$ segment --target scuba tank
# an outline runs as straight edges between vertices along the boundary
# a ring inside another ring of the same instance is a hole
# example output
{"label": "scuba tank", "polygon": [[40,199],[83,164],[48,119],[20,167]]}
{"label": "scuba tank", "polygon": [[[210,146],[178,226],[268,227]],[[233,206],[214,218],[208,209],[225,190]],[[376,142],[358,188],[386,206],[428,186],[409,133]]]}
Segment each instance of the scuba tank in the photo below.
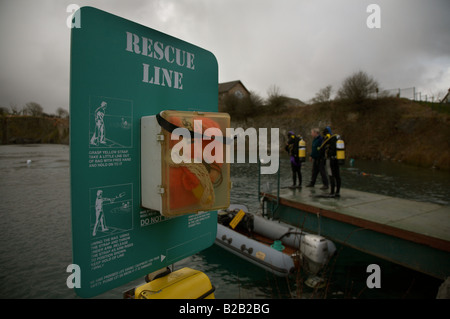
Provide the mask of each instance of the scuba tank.
{"label": "scuba tank", "polygon": [[342,140],[340,136],[338,136],[336,144],[336,157],[338,161],[339,164],[341,165],[345,164],[345,144],[343,140]]}
{"label": "scuba tank", "polygon": [[306,143],[300,135],[299,137],[298,150],[298,155],[301,163],[306,161]]}

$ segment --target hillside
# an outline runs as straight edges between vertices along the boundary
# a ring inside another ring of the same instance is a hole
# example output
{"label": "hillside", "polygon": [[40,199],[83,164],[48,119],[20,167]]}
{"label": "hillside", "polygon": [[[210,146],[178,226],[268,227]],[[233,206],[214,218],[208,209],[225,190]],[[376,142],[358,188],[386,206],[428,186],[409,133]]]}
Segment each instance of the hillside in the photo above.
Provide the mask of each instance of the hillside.
{"label": "hillside", "polygon": [[244,121],[232,121],[232,127],[280,127],[280,144],[284,145],[287,131],[292,130],[297,134],[301,134],[307,142],[307,151],[310,152],[311,139],[310,132],[311,128],[318,127],[322,130],[326,125],[330,125],[334,133],[340,134],[345,142],[346,150],[346,158],[378,160],[392,160],[423,167],[432,167],[446,170],[450,170],[450,115],[433,111],[431,108],[406,99],[387,98],[376,100],[368,100],[358,105],[350,105],[343,102],[332,102],[324,104],[316,104],[303,107],[292,107],[281,114],[270,115],[264,114],[257,115]]}
{"label": "hillside", "polygon": [[[334,133],[340,134],[345,142],[346,150],[346,158],[378,160],[392,160],[418,166],[450,170],[450,116],[446,113],[437,112],[428,107],[406,99],[387,98],[376,100],[368,100],[361,104],[353,105],[334,101],[329,103],[309,105],[302,107],[290,107],[284,112],[277,114],[263,112],[239,121],[232,119],[231,127],[280,128],[280,147],[284,146],[287,131],[292,130],[297,134],[301,134],[306,140],[308,153],[310,152],[311,140],[310,132],[311,128],[318,127],[322,130],[326,125],[330,125]],[[46,117],[18,116],[0,116],[0,140],[2,144],[43,143],[69,144],[69,119]]]}

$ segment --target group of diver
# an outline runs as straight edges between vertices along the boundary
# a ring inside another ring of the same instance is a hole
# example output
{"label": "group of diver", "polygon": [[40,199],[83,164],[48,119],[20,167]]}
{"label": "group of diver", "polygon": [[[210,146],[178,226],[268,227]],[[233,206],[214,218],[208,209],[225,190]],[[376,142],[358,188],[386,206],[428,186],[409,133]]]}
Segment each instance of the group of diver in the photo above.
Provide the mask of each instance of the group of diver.
{"label": "group of diver", "polygon": [[[327,197],[340,197],[340,192],[341,182],[337,149],[338,135],[332,133],[330,126],[326,126],[323,130],[321,136],[319,128],[314,128],[310,131],[313,138],[309,160],[313,164],[312,169],[311,182],[305,187],[314,187],[317,178],[320,172],[323,186],[320,189],[324,191],[331,189]],[[299,151],[303,141],[302,137],[295,135],[294,131],[288,131],[288,140],[284,149],[289,153],[292,172],[293,184],[288,188],[300,188],[302,183],[301,165],[304,160]]]}

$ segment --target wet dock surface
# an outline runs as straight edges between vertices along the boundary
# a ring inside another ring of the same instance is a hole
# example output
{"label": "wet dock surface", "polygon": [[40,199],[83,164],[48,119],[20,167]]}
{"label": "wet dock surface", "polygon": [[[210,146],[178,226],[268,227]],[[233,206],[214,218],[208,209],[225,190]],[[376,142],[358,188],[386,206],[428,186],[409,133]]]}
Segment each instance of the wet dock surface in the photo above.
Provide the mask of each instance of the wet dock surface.
{"label": "wet dock surface", "polygon": [[[450,243],[450,206],[444,206],[431,203],[421,202],[347,189],[341,189],[341,197],[337,198],[327,198],[322,196],[327,194],[317,189],[312,189],[304,188],[300,190],[280,189],[280,197],[283,199],[321,209],[325,211],[335,212],[347,216],[357,218],[368,221],[432,237],[446,241]],[[276,196],[276,192],[271,194]]]}
{"label": "wet dock surface", "polygon": [[[441,205],[398,198],[348,189],[341,189],[341,196],[337,198],[328,198],[325,193],[317,188],[306,188],[296,189],[282,188],[279,194],[279,207],[274,211],[274,216],[294,225],[303,224],[307,229],[320,232],[331,239],[351,246],[361,250],[407,266],[441,277],[445,274],[450,275],[450,206]],[[271,202],[272,208],[276,206],[277,192],[262,194]],[[435,259],[432,266],[430,259]],[[442,269],[438,269],[440,264]],[[448,266],[448,270],[443,269]]]}

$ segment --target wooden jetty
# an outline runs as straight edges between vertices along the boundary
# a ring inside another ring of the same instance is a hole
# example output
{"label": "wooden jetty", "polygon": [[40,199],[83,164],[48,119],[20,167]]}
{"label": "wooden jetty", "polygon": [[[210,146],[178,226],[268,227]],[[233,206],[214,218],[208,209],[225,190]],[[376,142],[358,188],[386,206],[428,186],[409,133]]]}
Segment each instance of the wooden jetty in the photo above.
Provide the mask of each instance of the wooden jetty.
{"label": "wooden jetty", "polygon": [[265,214],[298,227],[302,227],[305,231],[318,233],[334,241],[432,276],[443,280],[450,275],[450,206],[446,206],[391,197],[348,189],[341,189],[341,198],[324,198],[322,190],[311,188],[301,189],[281,189],[277,192],[269,193],[260,192],[264,200]]}

